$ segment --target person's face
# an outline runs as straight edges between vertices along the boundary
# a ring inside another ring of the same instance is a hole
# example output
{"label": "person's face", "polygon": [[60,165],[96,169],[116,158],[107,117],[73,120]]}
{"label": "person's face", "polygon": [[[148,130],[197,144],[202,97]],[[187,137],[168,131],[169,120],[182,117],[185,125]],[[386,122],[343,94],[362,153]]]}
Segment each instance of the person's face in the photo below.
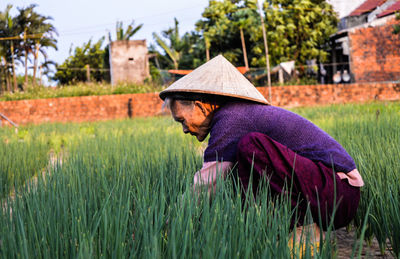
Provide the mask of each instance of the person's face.
{"label": "person's face", "polygon": [[172,102],[171,112],[174,120],[181,123],[185,134],[189,133],[197,138],[200,142],[204,140],[207,136],[209,132],[210,128],[211,120],[210,111],[207,106],[208,105],[203,103],[196,100],[193,106],[183,105],[179,100]]}

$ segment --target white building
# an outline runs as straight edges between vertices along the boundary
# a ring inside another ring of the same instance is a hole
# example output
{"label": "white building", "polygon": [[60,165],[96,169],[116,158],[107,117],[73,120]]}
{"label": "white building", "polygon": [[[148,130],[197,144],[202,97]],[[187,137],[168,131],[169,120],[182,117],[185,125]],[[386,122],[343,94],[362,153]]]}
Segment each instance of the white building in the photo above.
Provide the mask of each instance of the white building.
{"label": "white building", "polygon": [[331,4],[336,12],[338,13],[340,19],[341,18],[348,16],[351,12],[362,4],[365,0],[327,0],[327,2]]}

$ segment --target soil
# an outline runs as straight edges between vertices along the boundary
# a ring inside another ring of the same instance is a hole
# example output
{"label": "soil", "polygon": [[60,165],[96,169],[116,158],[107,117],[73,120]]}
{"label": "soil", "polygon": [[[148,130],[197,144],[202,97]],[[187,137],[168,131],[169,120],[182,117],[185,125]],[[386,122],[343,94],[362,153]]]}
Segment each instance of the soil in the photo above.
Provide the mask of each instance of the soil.
{"label": "soil", "polygon": [[[335,241],[336,239],[337,253],[337,258],[344,259],[351,258],[352,252],[355,243],[356,236],[355,231],[348,232],[344,227],[334,232],[333,236],[336,236]],[[382,256],[376,237],[372,241],[370,247],[364,240],[361,258],[396,258],[390,252],[390,246]]]}

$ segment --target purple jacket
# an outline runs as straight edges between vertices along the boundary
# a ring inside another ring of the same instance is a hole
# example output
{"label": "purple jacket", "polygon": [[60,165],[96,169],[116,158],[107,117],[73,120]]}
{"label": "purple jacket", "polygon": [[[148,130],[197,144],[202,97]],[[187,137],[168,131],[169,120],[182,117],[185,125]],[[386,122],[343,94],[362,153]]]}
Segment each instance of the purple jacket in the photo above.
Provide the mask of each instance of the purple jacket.
{"label": "purple jacket", "polygon": [[286,146],[300,155],[314,161],[321,162],[330,167],[333,167],[336,172],[349,172],[356,168],[354,161],[342,146],[334,139],[321,129],[306,119],[294,113],[278,107],[252,103],[248,102],[232,102],[224,105],[218,109],[214,115],[212,122],[208,146],[204,153],[204,162],[222,161],[236,162],[237,144],[242,137],[251,132],[259,132],[267,135],[276,141]]}

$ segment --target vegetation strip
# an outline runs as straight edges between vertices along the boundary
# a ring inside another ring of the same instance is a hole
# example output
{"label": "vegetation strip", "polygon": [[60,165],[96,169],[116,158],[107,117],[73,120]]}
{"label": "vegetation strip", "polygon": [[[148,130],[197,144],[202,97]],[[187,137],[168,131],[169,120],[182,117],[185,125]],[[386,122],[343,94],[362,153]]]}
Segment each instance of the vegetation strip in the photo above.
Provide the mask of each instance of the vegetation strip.
{"label": "vegetation strip", "polygon": [[[240,198],[234,190],[235,183],[231,181],[218,182],[217,191],[211,203],[204,192],[197,202],[190,191],[194,172],[201,166],[202,158],[198,151],[202,146],[189,136],[181,134],[181,129],[168,118],[151,118],[97,123],[65,124],[52,124],[21,127],[17,135],[10,128],[1,128],[0,157],[0,171],[2,194],[6,195],[15,187],[16,196],[0,214],[0,257],[8,258],[19,257],[132,257],[259,258],[287,258],[291,255],[288,246],[289,230],[288,219],[293,212],[285,199],[271,200],[266,189],[256,201],[249,200],[244,211]],[[399,173],[400,141],[400,103],[377,103],[365,105],[348,105],[297,109],[293,110],[308,118],[339,140],[354,158],[366,184],[362,189],[361,203],[353,226],[358,237],[363,236],[366,241],[376,238],[383,253],[390,246],[387,252],[399,257],[400,201]],[[52,167],[44,182],[43,176],[38,175],[35,191],[24,181],[39,171],[30,168],[44,168],[48,163],[48,154],[51,149],[58,155],[64,148],[68,153],[61,167]],[[322,258],[332,257],[337,251],[333,242],[326,240],[314,254]],[[310,258],[311,252],[307,245],[303,258]],[[354,250],[355,256],[363,253],[358,245]]]}

